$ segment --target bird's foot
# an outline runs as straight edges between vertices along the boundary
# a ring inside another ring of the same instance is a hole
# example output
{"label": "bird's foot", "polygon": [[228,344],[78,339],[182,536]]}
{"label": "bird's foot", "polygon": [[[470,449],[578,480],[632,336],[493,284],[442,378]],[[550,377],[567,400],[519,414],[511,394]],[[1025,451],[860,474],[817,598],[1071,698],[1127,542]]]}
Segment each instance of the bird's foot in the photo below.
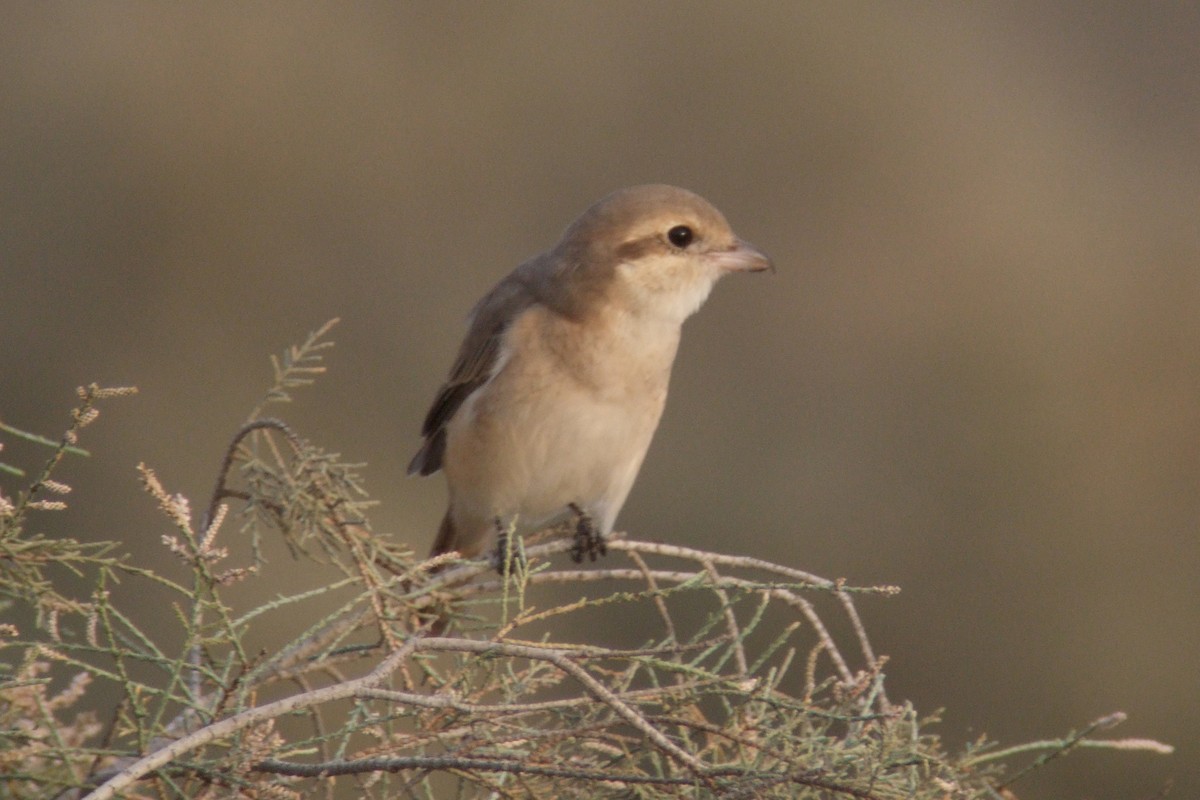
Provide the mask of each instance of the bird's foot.
{"label": "bird's foot", "polygon": [[527,567],[527,562],[521,538],[517,536],[511,527],[504,524],[498,516],[495,520],[497,532],[497,545],[491,556],[493,566],[501,576],[517,574],[525,571]]}
{"label": "bird's foot", "polygon": [[570,551],[571,558],[576,563],[582,563],[585,556],[594,561],[600,556],[608,554],[604,535],[596,526],[591,516],[577,504],[572,503],[568,506],[575,516],[574,533],[574,543]]}

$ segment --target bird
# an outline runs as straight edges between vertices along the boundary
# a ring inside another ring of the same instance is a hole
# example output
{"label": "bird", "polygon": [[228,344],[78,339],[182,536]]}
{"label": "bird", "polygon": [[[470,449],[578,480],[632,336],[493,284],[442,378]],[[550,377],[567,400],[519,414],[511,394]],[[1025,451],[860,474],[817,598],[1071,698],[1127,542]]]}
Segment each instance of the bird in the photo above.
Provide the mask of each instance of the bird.
{"label": "bird", "polygon": [[623,188],[599,200],[572,222],[552,248],[522,263],[484,295],[468,315],[468,329],[447,378],[432,403],[421,427],[423,441],[408,467],[409,475],[445,474],[449,498],[430,557],[456,551],[463,558],[476,558],[491,545],[493,562],[503,572],[509,532],[529,532],[574,519],[576,540],[570,554],[576,562],[605,553],[605,543],[634,483],[663,412],[683,322],[700,308],[719,279],[728,273],[774,271],[770,257],[735,234],[722,213],[699,195],[678,187],[658,184]]}

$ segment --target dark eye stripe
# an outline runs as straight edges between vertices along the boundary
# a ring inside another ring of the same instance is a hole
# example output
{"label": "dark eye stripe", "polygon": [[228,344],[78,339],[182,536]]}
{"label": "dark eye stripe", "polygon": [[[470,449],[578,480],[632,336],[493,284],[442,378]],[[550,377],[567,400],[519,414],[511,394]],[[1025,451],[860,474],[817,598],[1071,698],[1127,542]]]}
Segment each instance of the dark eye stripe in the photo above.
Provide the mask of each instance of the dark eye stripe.
{"label": "dark eye stripe", "polygon": [[619,246],[617,250],[617,260],[622,261],[635,261],[645,256],[658,252],[663,249],[661,240],[656,236],[631,240]]}

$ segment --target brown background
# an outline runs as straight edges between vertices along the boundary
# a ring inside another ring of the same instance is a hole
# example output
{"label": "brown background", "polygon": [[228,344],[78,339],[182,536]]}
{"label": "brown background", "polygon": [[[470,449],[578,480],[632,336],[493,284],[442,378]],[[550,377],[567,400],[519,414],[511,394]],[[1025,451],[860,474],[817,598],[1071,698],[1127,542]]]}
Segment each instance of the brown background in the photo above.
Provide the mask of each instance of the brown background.
{"label": "brown background", "polygon": [[[575,214],[614,187],[648,181],[678,182],[711,198],[744,236],[774,255],[779,274],[726,280],[687,329],[664,422],[619,526],[642,536],[760,555],[852,581],[901,583],[902,596],[863,604],[878,647],[891,655],[890,692],[927,710],[948,707],[942,733],[957,742],[984,732],[1009,742],[1055,735],[1119,708],[1132,717],[1117,735],[1158,737],[1180,746],[1176,756],[1080,752],[1019,788],[1024,798],[1148,798],[1173,777],[1176,798],[1200,795],[1197,670],[1200,623],[1200,11],[1191,3],[834,3],[171,5],[4,5],[0,18],[0,419],[45,433],[58,430],[77,383],[138,384],[139,397],[111,404],[86,441],[96,454],[62,473],[77,485],[72,508],[49,530],[122,540],[149,559],[165,526],[136,486],[133,465],[143,459],[199,504],[224,444],[269,380],[266,356],[339,314],[329,376],[284,413],[309,436],[367,467],[378,530],[426,547],[444,501],[442,482],[404,479],[422,413],[453,355],[468,307],[502,273],[552,241]],[[9,461],[32,457],[10,443]]]}

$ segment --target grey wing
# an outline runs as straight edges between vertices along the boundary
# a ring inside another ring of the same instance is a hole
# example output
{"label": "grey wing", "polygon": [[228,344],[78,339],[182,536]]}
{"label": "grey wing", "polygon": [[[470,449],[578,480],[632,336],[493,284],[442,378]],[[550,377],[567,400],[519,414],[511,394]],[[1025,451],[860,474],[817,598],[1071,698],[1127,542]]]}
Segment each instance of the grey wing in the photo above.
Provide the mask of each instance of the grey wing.
{"label": "grey wing", "polygon": [[448,377],[435,398],[427,414],[422,427],[424,442],[408,466],[408,474],[430,475],[441,469],[446,443],[446,426],[467,398],[490,379],[500,352],[502,339],[512,321],[535,301],[518,270],[503,280],[477,304],[470,317],[469,329]]}

